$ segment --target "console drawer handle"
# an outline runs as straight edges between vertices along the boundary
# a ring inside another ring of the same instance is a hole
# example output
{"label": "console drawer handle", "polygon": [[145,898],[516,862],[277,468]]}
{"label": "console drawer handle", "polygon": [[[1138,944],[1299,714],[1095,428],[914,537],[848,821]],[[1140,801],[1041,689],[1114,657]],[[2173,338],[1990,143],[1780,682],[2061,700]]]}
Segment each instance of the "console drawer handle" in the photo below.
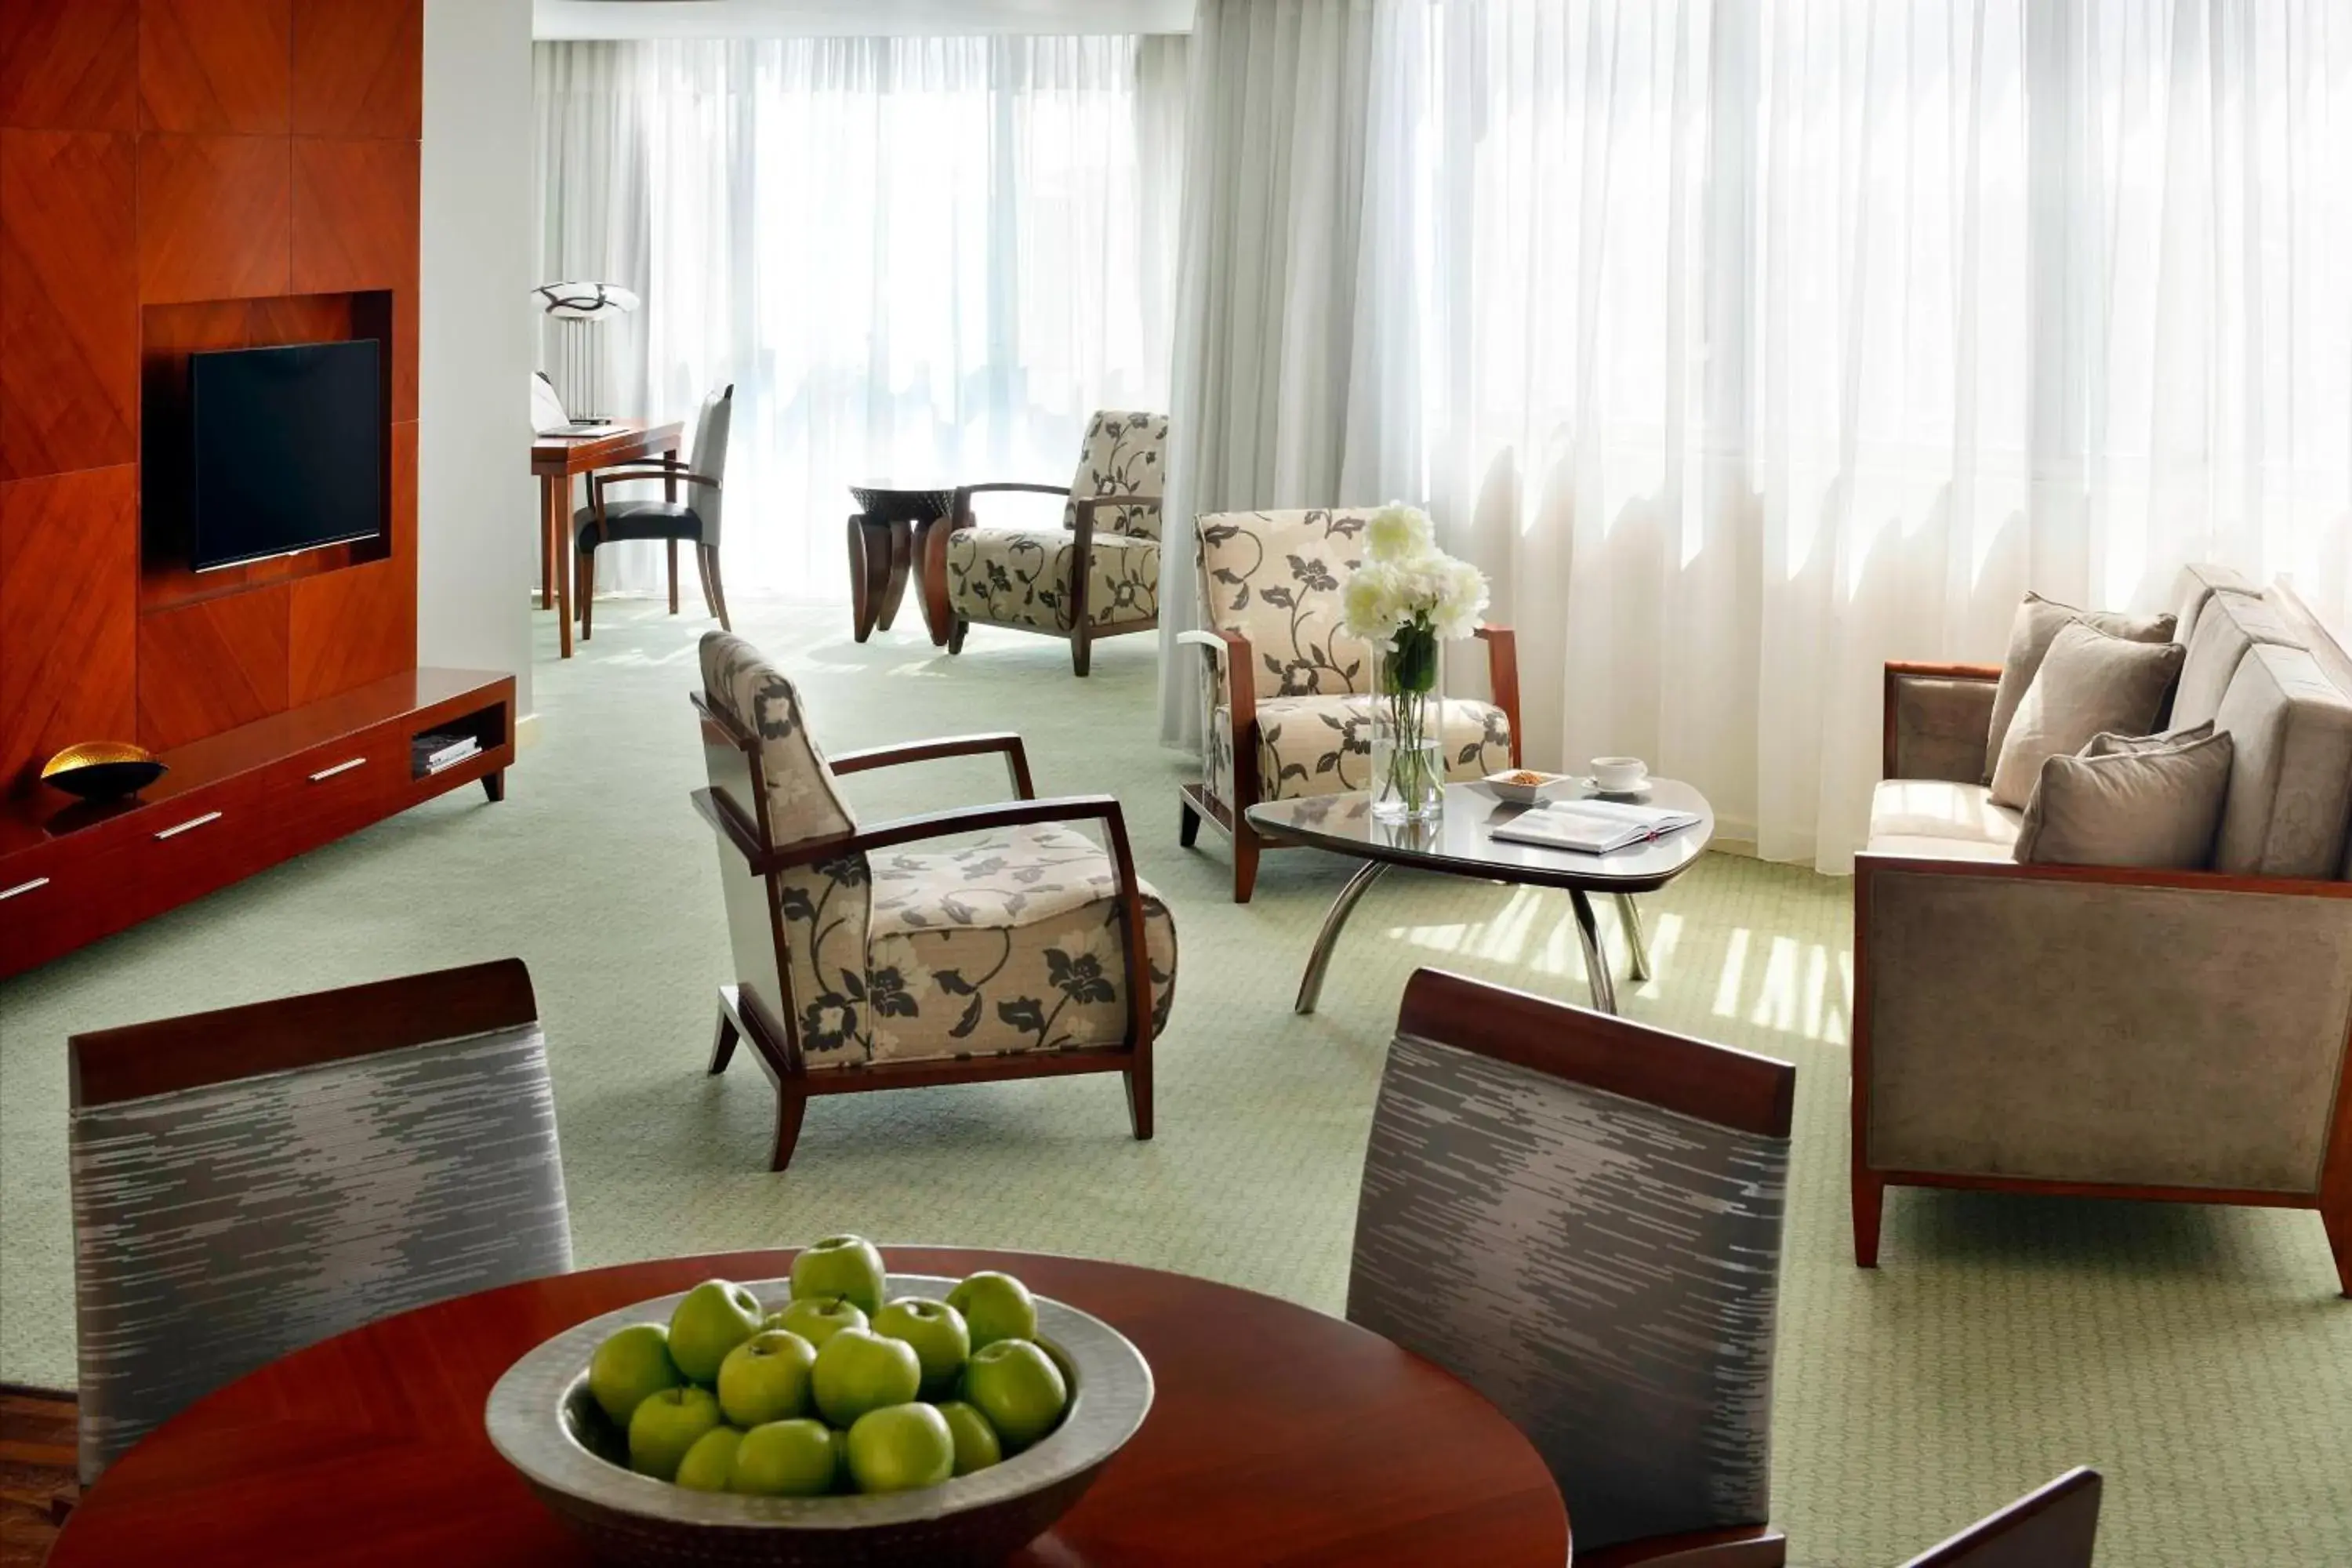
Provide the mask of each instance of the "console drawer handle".
{"label": "console drawer handle", "polygon": [[39,877],[4,889],[0,889],[0,901],[37,890],[49,884],[50,878]]}
{"label": "console drawer handle", "polygon": [[358,756],[309,774],[309,783],[320,783],[364,765],[367,760],[364,756]]}
{"label": "console drawer handle", "polygon": [[184,822],[172,827],[156,832],[152,837],[156,841],[164,841],[217,820],[224,815],[221,811],[215,810]]}

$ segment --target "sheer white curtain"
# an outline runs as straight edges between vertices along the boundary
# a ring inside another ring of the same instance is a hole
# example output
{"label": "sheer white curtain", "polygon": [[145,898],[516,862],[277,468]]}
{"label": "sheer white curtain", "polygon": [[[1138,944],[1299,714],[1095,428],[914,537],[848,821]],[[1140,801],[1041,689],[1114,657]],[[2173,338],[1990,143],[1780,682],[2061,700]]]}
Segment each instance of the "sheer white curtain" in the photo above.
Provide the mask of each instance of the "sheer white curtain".
{"label": "sheer white curtain", "polygon": [[[609,278],[639,289],[645,304],[615,342],[623,405],[672,418],[688,413],[711,386],[736,384],[726,548],[730,589],[832,596],[846,586],[842,531],[853,480],[1066,477],[1094,407],[1160,407],[1166,396],[1167,261],[1181,163],[1167,106],[1183,93],[1183,40],[1092,37],[829,38],[539,45],[545,273]],[[625,585],[650,582],[648,555],[618,570]]]}
{"label": "sheer white curtain", "polygon": [[[1518,626],[1530,756],[1547,762],[1628,751],[1709,791],[1726,827],[1769,855],[1842,869],[1859,839],[1876,763],[1878,666],[1885,657],[1998,658],[2017,596],[2028,587],[2083,604],[2155,605],[2180,561],[2209,558],[2292,579],[2317,610],[2345,624],[2352,595],[2352,18],[2341,0],[1382,0],[1361,205],[1387,215],[1324,279],[1356,295],[1353,337],[1339,358],[1418,396],[1418,419],[1389,418],[1444,531],[1496,575],[1497,615]],[[1199,323],[1179,317],[1179,363]]]}

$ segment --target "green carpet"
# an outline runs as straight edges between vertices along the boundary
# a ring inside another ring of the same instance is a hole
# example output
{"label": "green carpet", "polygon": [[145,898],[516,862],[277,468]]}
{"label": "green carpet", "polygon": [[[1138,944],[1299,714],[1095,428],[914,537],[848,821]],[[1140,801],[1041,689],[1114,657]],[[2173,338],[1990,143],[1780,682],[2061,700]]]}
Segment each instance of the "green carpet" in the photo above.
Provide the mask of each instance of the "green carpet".
{"label": "green carpet", "polygon": [[[1132,1142],[1116,1077],[850,1097],[816,1103],[788,1175],[766,1173],[770,1090],[748,1060],[715,1081],[701,1072],[727,952],[709,835],[687,804],[701,763],[687,702],[702,620],[613,602],[580,658],[552,660],[553,622],[539,617],[541,731],[497,807],[468,789],[0,987],[0,1377],[60,1385],[73,1379],[72,1288],[63,1145],[68,1033],[509,953],[529,961],[551,1042],[574,1230],[582,1264],[802,1240],[844,1227],[889,1241],[973,1243],[1097,1255],[1225,1279],[1336,1310],[1342,1300],[1356,1186],[1375,1080],[1404,976],[1427,963],[1580,1000],[1580,964],[1562,900],[1401,873],[1370,893],[1339,950],[1318,1016],[1288,1010],[1307,942],[1350,864],[1303,850],[1268,855],[1255,903],[1233,906],[1223,841],[1179,849],[1173,791],[1184,764],[1154,744],[1152,638],[1100,645],[1091,679],[1073,680],[1062,643],[981,628],[951,660],[901,628],[855,646],[844,609],[746,604],[742,629],[802,679],[817,731],[835,749],[985,728],[1024,731],[1042,793],[1115,790],[1125,800],[1141,868],[1176,910],[1182,952],[1172,1026],[1159,1048],[1158,1139]],[[1882,1270],[1851,1267],[1844,1190],[1849,887],[1798,869],[1714,855],[1650,903],[1656,980],[1624,991],[1632,1016],[1796,1061],[1801,1096],[1780,1360],[1774,1512],[1801,1563],[1865,1568],[1895,1563],[2076,1461],[2107,1471],[2102,1565],[2352,1563],[2352,1304],[2338,1300],[2318,1219],[2299,1214],[1907,1193],[1891,1194]],[[999,795],[1002,774],[988,762],[953,762],[849,781],[869,819]]]}

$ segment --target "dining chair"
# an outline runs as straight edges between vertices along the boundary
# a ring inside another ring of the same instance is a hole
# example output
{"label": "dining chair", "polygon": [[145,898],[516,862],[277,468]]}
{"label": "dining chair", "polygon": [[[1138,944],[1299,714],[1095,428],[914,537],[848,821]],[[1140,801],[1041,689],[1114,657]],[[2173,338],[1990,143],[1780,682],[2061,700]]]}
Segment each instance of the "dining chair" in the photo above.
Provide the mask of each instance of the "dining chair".
{"label": "dining chair", "polygon": [[[1118,799],[1106,793],[1037,800],[1019,735],[998,733],[931,740],[826,757],[816,743],[794,685],[743,638],[712,631],[701,642],[704,689],[695,694],[709,783],[692,801],[715,833],[737,982],[722,988],[709,1073],[719,1074],[744,1040],[778,1095],[771,1169],[786,1169],[812,1096],[1065,1074],[1118,1071],[1124,1075],[1133,1136],[1152,1136],[1152,1048],[1172,1005],[1178,944],[1173,919],[1161,897],[1137,875]],[[992,752],[1003,756],[1016,799],[861,826],[839,794],[839,776],[882,767]],[[1101,844],[1067,825],[1096,824]],[[950,847],[929,841],[977,834]]]}
{"label": "dining chair", "polygon": [[[948,651],[960,654],[970,625],[975,622],[1068,638],[1075,675],[1087,676],[1094,639],[1156,629],[1158,623],[1162,494],[1170,420],[1165,414],[1098,410],[1089,422],[1076,475],[1068,485],[1004,481],[956,488],[947,529],[927,536],[926,582],[944,580],[951,616]],[[982,526],[972,517],[973,495],[1022,490],[1066,497],[1060,527]]]}
{"label": "dining chair", "polygon": [[2103,1482],[2098,1471],[2080,1466],[1904,1564],[1902,1568],[2090,1568],[2093,1559]]}
{"label": "dining chair", "polygon": [[1678,1568],[1779,1568],[1786,1540],[1768,1524],[1770,1397],[1795,1068],[1786,1064],[1434,970],[1410,978],[1376,1100],[1357,1220],[1346,1316],[1455,1373],[1509,1415],[1545,1458],[1567,1503],[1580,1568],[1675,1564]]}
{"label": "dining chair", "polygon": [[79,1345],[80,1479],[86,1486],[146,1432],[202,1395],[280,1356],[389,1314],[490,1287],[570,1270],[572,1249],[546,1050],[529,974],[520,959],[507,960],[76,1036],[68,1041],[69,1152]]}
{"label": "dining chair", "polygon": [[[1195,521],[1202,628],[1181,632],[1178,643],[1201,648],[1202,777],[1181,788],[1180,843],[1193,847],[1203,817],[1232,837],[1234,903],[1249,902],[1265,841],[1248,822],[1246,809],[1265,801],[1360,791],[1369,787],[1373,713],[1371,647],[1345,632],[1342,602],[1348,582],[1360,567],[1370,510],[1317,509],[1203,514]],[[1442,748],[1448,781],[1469,781],[1522,764],[1516,639],[1508,627],[1482,625],[1475,634],[1485,645],[1490,700],[1448,697],[1442,707]]]}
{"label": "dining chair", "polygon": [[[610,542],[662,540],[667,545],[669,614],[678,614],[678,543],[693,544],[706,608],[724,628],[730,628],[720,567],[723,480],[727,465],[734,386],[730,384],[707,395],[699,406],[689,451],[683,461],[669,457],[641,459],[592,470],[586,477],[588,504],[575,512],[575,576],[582,641],[592,637],[596,550]],[[606,492],[614,486],[657,481],[665,487],[662,499],[611,500]],[[687,487],[688,499],[680,500],[680,486]]]}

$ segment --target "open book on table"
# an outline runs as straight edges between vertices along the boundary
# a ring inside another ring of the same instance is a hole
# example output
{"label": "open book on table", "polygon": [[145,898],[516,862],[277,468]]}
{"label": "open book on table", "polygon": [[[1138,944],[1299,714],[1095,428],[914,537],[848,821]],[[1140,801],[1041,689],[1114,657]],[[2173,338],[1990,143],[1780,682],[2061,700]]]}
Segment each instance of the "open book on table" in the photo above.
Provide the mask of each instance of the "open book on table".
{"label": "open book on table", "polygon": [[1697,825],[1701,817],[1687,812],[1596,800],[1553,803],[1527,812],[1490,831],[1496,839],[1602,855]]}

